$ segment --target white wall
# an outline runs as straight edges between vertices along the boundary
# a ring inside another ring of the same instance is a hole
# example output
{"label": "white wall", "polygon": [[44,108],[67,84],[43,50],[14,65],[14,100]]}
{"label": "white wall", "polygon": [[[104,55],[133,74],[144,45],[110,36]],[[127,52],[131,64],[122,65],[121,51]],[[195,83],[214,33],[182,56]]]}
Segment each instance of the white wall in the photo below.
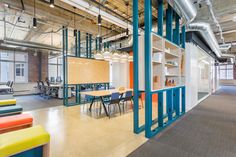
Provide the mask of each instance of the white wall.
{"label": "white wall", "polygon": [[111,69],[112,74],[111,78],[112,76],[111,82],[112,80],[112,86],[116,87],[116,88],[120,87],[124,87],[128,88],[129,86],[129,62],[124,63],[114,62],[113,62],[111,66],[112,70]]}
{"label": "white wall", "polygon": [[[209,92],[210,94],[218,89],[219,80],[219,76],[217,72],[217,67],[214,66],[214,59],[211,57],[199,47],[191,43],[186,43],[186,62],[185,66],[186,72],[186,109],[187,111],[191,109],[199,103],[198,96],[198,92]],[[202,56],[206,56],[204,62],[205,62],[209,63],[204,65],[201,60]],[[206,75],[201,75],[204,73]]]}

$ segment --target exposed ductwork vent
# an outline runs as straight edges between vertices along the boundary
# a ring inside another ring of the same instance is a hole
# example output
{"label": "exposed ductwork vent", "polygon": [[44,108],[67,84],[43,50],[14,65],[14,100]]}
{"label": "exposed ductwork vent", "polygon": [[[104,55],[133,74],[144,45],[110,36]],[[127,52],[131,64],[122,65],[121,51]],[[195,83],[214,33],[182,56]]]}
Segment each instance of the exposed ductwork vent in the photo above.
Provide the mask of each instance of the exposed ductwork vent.
{"label": "exposed ductwork vent", "polygon": [[44,44],[41,44],[33,42],[28,42],[16,40],[8,39],[3,39],[5,40],[0,40],[0,45],[8,47],[22,47],[27,48],[40,49],[52,51],[57,51],[61,52],[62,50],[61,48],[57,47]]}
{"label": "exposed ductwork vent", "polygon": [[167,1],[173,8],[180,17],[182,17],[183,21],[182,20],[182,25],[191,23],[195,18],[197,14],[197,10],[193,4],[191,0],[167,0]]}
{"label": "exposed ductwork vent", "polygon": [[216,55],[219,58],[223,57],[224,58],[233,58],[235,62],[235,56],[233,55],[226,54],[222,54],[218,43],[212,30],[210,26],[210,24],[202,22],[196,22],[194,23],[190,23],[187,27],[187,31],[196,31],[200,32],[201,35],[208,44],[212,50]]}

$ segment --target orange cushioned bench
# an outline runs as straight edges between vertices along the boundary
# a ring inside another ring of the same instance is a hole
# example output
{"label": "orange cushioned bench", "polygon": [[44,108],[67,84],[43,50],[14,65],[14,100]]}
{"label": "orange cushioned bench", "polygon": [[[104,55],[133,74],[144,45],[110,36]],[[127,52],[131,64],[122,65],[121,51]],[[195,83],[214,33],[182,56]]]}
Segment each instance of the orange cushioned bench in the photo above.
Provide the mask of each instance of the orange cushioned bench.
{"label": "orange cushioned bench", "polygon": [[32,126],[33,118],[31,115],[27,114],[18,114],[20,115],[16,115],[4,117],[0,117],[0,134],[3,133],[4,133],[17,130],[30,127]]}

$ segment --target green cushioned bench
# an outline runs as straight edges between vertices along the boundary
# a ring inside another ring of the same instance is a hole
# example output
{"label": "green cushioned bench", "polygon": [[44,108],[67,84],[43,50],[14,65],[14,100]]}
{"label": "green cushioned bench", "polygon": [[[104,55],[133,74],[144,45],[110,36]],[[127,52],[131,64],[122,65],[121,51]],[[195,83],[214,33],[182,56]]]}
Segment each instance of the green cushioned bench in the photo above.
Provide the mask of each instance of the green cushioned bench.
{"label": "green cushioned bench", "polygon": [[20,105],[16,105],[14,106],[8,106],[0,107],[0,117],[5,116],[18,114],[22,113],[23,109]]}
{"label": "green cushioned bench", "polygon": [[36,126],[34,127],[6,133],[0,135],[0,157],[6,157],[10,156],[15,157],[49,157],[49,149],[50,135],[40,126]]}

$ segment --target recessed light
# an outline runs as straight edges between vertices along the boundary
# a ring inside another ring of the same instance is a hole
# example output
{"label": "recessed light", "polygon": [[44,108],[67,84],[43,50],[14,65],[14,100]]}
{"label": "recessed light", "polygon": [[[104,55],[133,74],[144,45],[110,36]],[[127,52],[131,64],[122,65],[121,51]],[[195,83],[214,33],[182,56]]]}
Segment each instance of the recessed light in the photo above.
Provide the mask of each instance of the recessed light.
{"label": "recessed light", "polygon": [[5,7],[9,7],[9,4],[5,3],[4,4]]}

